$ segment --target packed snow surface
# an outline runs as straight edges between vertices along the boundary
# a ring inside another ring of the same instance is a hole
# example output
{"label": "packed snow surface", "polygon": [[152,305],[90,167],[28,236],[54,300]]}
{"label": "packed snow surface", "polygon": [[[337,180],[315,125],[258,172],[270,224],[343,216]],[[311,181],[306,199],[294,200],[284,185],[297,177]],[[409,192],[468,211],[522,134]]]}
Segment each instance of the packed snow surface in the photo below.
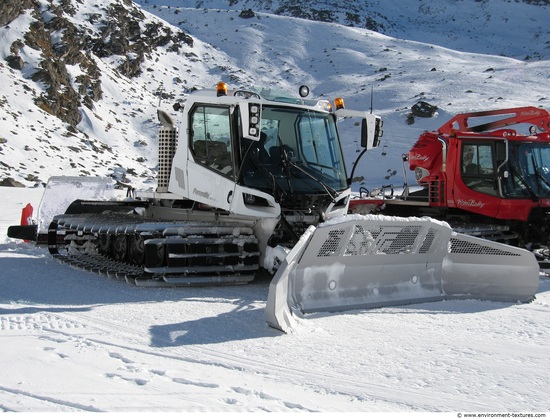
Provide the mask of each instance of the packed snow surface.
{"label": "packed snow surface", "polygon": [[513,304],[472,300],[437,302],[389,308],[310,316],[300,320],[291,334],[284,334],[267,326],[264,312],[269,284],[267,280],[245,286],[198,288],[138,288],[121,281],[78,270],[53,260],[45,249],[5,237],[8,225],[18,224],[22,208],[29,202],[37,209],[43,188],[0,188],[3,204],[0,219],[0,411],[39,412],[125,411],[280,412],[384,411],[447,412],[546,412],[550,410],[550,281],[541,273],[539,290],[532,304]]}

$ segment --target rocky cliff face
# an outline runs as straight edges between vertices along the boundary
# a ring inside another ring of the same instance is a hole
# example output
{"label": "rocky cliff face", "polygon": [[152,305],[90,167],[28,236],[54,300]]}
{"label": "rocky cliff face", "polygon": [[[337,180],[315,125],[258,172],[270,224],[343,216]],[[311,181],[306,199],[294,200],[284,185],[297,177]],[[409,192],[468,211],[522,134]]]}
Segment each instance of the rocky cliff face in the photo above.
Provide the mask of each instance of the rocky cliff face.
{"label": "rocky cliff face", "polygon": [[[217,81],[225,70],[212,71],[210,65],[203,60],[201,52],[208,48],[179,29],[148,13],[131,0],[0,0],[0,179],[12,179],[26,186],[43,183],[51,176],[110,176],[117,180],[133,183],[136,187],[149,188],[155,182],[157,157],[156,136],[157,122],[155,117],[157,107],[170,106],[175,101],[184,101],[189,90],[202,87],[205,72]],[[209,86],[216,82],[208,79]]]}
{"label": "rocky cliff face", "polygon": [[[33,81],[42,83],[45,89],[33,99],[35,104],[43,110],[59,118],[64,122],[74,127],[81,121],[80,107],[85,106],[91,109],[94,103],[102,98],[101,72],[96,59],[116,56],[119,63],[117,68],[121,75],[132,78],[141,75],[144,59],[153,49],[170,44],[173,51],[177,52],[183,44],[193,46],[193,38],[180,31],[176,31],[157,22],[145,22],[145,16],[139,7],[129,0],[111,1],[107,7],[94,13],[79,10],[79,2],[72,0],[45,1],[31,0],[4,0],[0,12],[0,26],[7,26],[23,13],[30,17],[30,24],[22,38],[15,41],[10,45],[10,54],[4,60],[14,70],[23,71],[26,63],[20,54],[21,49],[27,46],[39,52],[41,56],[38,66],[29,70],[29,76]],[[79,74],[73,79],[69,70],[70,66],[78,66]],[[86,20],[80,20],[83,14]]]}
{"label": "rocky cliff face", "polygon": [[33,7],[33,0],[5,0],[2,5],[0,9],[0,26],[6,25],[12,21],[18,16],[25,10]]}

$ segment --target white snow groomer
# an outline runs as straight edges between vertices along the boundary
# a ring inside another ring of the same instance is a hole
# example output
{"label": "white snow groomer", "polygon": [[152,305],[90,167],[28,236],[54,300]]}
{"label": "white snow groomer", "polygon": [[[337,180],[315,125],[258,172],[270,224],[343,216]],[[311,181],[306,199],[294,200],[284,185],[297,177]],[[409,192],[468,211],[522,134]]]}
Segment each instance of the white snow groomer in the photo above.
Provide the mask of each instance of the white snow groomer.
{"label": "white snow groomer", "polygon": [[[348,215],[351,179],[347,176],[337,125],[338,118],[357,118],[362,147],[376,147],[382,134],[380,117],[361,111],[346,110],[341,99],[336,99],[334,107],[326,100],[307,100],[308,89],[302,85],[299,98],[278,94],[268,90],[228,90],[224,82],[214,90],[197,91],[189,95],[183,111],[182,125],[179,130],[166,112],[160,111],[158,187],[153,191],[133,191],[131,199],[105,201],[106,180],[91,178],[52,178],[47,186],[39,214],[38,226],[10,227],[9,237],[28,238],[47,244],[54,257],[82,268],[119,277],[140,286],[181,286],[239,284],[248,283],[261,270],[276,271],[266,309],[269,324],[282,330],[291,327],[293,312],[330,311],[450,298],[484,298],[508,301],[530,301],[538,288],[538,265],[530,252],[487,241],[454,234],[446,224],[426,219],[405,219]],[[292,249],[288,256],[280,249]]]}

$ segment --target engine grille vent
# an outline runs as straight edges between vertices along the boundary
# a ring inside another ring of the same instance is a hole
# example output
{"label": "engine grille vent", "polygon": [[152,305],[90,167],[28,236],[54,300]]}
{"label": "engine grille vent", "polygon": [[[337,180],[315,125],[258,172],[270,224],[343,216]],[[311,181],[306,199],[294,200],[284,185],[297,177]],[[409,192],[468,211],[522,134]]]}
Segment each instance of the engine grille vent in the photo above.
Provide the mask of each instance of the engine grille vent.
{"label": "engine grille vent", "polygon": [[157,192],[168,192],[168,187],[172,162],[175,152],[177,140],[177,129],[161,127],[158,132],[158,147],[159,153],[158,157]]}

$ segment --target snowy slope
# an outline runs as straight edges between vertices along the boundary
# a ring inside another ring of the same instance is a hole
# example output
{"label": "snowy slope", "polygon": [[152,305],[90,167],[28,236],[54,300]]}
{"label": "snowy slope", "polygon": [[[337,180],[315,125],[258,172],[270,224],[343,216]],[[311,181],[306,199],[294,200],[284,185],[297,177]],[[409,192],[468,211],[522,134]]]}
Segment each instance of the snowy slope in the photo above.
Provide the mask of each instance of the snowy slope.
{"label": "snowy slope", "polygon": [[[203,9],[179,9],[173,6],[151,6],[152,0],[143,3],[149,10],[230,56],[235,66],[242,68],[243,74],[254,74],[253,78],[242,78],[243,82],[259,85],[275,85],[292,91],[302,84],[309,84],[314,96],[322,96],[331,100],[338,96],[343,97],[348,108],[357,109],[370,109],[372,89],[374,93],[374,111],[384,118],[384,137],[380,148],[369,152],[361,161],[355,175],[366,178],[365,186],[370,189],[390,182],[398,186],[403,184],[402,154],[406,153],[423,131],[436,129],[457,113],[529,105],[549,107],[550,95],[544,87],[549,78],[549,60],[527,62],[505,57],[468,52],[459,52],[443,47],[390,37],[364,29],[258,13],[251,19],[239,18],[241,3],[232,10],[207,11]],[[406,118],[411,106],[422,99],[439,107],[438,116],[428,119],[417,118],[415,124],[407,125]],[[344,132],[343,139],[348,171],[358,156],[357,138]],[[529,42],[522,35],[516,34],[517,45]],[[470,45],[470,38],[461,38],[464,45]],[[173,0],[172,4],[190,3]]]}
{"label": "snowy slope", "polygon": [[5,203],[0,219],[0,411],[37,412],[375,412],[455,412],[511,412],[550,412],[548,393],[550,389],[550,281],[542,276],[536,300],[529,304],[511,304],[475,301],[451,301],[308,317],[289,335],[269,328],[263,316],[269,283],[261,282],[245,286],[180,289],[139,289],[120,281],[77,270],[54,261],[45,250],[7,240],[4,233],[28,201],[38,206],[41,189],[0,188]]}
{"label": "snowy slope", "polygon": [[[363,160],[356,174],[365,177],[368,188],[390,182],[400,185],[403,180],[401,157],[424,130],[437,128],[455,113],[522,105],[548,106],[550,98],[544,86],[548,84],[547,33],[545,26],[548,7],[511,2],[504,7],[496,0],[447,2],[431,2],[430,12],[417,0],[407,0],[401,8],[393,2],[368,2],[368,6],[400,28],[395,38],[365,29],[256,12],[255,17],[248,19],[239,17],[242,8],[256,6],[254,2],[231,2],[234,10],[205,8],[207,4],[180,0],[142,0],[141,4],[149,22],[155,21],[154,13],[192,36],[194,43],[175,54],[160,47],[147,57],[142,76],[129,80],[113,70],[122,58],[98,59],[105,93],[102,100],[94,104],[93,111],[82,107],[83,119],[76,134],[69,133],[65,124],[40,110],[30,101],[42,87],[24,77],[33,67],[39,53],[29,48],[23,50],[28,64],[24,72],[19,73],[0,61],[0,82],[4,87],[0,109],[0,179],[9,176],[29,186],[58,174],[98,174],[124,178],[141,188],[153,188],[156,164],[156,109],[159,105],[170,112],[175,100],[185,100],[186,92],[197,87],[211,87],[220,79],[237,86],[274,85],[292,91],[305,82],[316,97],[344,97],[348,108],[370,109],[372,88],[374,92],[374,110],[385,118],[385,136],[381,149],[370,152]],[[419,100],[427,100],[440,108],[439,116],[410,125],[404,123],[410,107]],[[32,17],[24,15],[0,30],[2,58],[14,40],[19,38]],[[103,13],[108,1],[75,2],[84,28],[97,31],[85,18],[85,13]],[[479,33],[480,20],[453,18],[461,24],[448,31],[442,31],[448,16],[476,15],[477,8],[483,8],[485,40],[473,37]],[[357,138],[344,135],[348,171],[357,157]],[[423,43],[426,39],[404,34],[424,26],[426,33],[448,34],[437,38],[438,45]],[[525,55],[514,51],[527,45],[540,52],[539,59],[523,61],[513,58]],[[228,2],[207,2],[209,7],[227,7]],[[478,47],[499,41],[499,47],[487,50]],[[403,9],[425,11],[404,14]],[[169,99],[159,100],[159,90]]]}
{"label": "snowy slope", "polygon": [[[44,53],[25,44],[18,53],[25,63],[22,70],[10,68],[6,61],[14,44],[24,39],[36,17],[28,10],[6,26],[0,26],[0,83],[3,87],[0,97],[0,180],[11,177],[27,186],[46,181],[51,176],[63,174],[70,175],[105,175],[130,182],[141,188],[153,188],[157,163],[156,130],[157,126],[156,111],[163,98],[171,98],[166,105],[170,110],[174,101],[183,100],[190,89],[210,87],[222,78],[224,71],[214,68],[209,58],[212,47],[194,38],[192,46],[184,44],[177,53],[170,50],[171,43],[157,49],[145,56],[141,76],[130,79],[116,69],[128,57],[121,55],[99,57],[92,51],[87,51],[99,68],[102,91],[102,99],[94,102],[92,107],[80,106],[82,120],[76,127],[72,127],[35,105],[35,100],[43,94],[46,88],[44,84],[31,78],[40,66]],[[95,1],[70,2],[75,10],[74,14],[66,13],[64,17],[85,33],[100,36],[100,24],[109,6],[139,7],[130,2],[101,0]],[[145,17],[140,26],[162,24],[174,31],[178,30],[143,10]],[[83,73],[78,64],[67,67],[74,89],[78,90],[77,76]],[[60,3],[42,0],[36,3],[43,9],[41,19],[48,21],[51,5]],[[231,69],[226,54],[215,52],[219,65],[225,69]],[[51,37],[60,37],[56,32]]]}
{"label": "snowy slope", "polygon": [[368,0],[348,0],[344,2],[335,2],[331,0],[240,0],[233,1],[219,0],[204,1],[200,0],[137,0],[138,3],[153,11],[156,6],[184,7],[186,8],[231,10],[240,12],[246,10],[335,23],[353,27],[370,29],[394,38],[405,39],[442,46],[455,50],[493,55],[501,55],[523,60],[534,60],[547,59],[550,53],[549,30],[547,22],[547,15],[550,4],[547,0],[519,0],[502,2],[502,0]]}

